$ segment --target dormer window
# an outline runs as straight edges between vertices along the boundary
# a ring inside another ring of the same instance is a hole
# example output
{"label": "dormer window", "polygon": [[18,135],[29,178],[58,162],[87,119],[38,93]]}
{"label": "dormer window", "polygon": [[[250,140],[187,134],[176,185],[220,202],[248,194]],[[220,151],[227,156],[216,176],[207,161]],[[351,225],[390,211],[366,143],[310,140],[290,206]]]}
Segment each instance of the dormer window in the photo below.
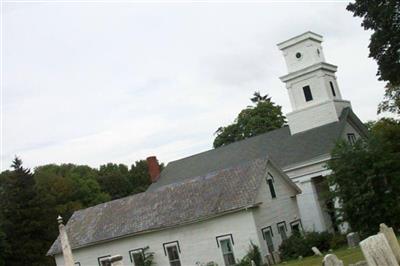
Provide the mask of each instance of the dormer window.
{"label": "dormer window", "polygon": [[306,102],[313,100],[312,94],[311,91],[310,86],[306,85],[308,86],[304,86],[303,89],[304,94]]}
{"label": "dormer window", "polygon": [[336,95],[333,83],[331,82],[333,81],[328,82],[330,83],[330,87],[332,92],[332,94],[335,98]]}

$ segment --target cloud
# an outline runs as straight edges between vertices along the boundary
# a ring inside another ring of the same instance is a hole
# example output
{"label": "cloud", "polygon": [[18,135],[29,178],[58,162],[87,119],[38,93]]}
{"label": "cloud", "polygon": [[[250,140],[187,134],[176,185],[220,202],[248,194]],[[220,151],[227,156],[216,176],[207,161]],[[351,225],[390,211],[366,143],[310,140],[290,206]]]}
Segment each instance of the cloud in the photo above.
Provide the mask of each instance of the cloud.
{"label": "cloud", "polygon": [[383,94],[383,86],[375,77],[376,65],[368,56],[369,33],[360,28],[360,20],[354,18],[345,9],[346,3],[182,3],[151,4],[73,3],[36,4],[32,3],[7,3],[4,9],[4,43],[3,118],[4,122],[1,161],[3,169],[7,168],[15,154],[20,155],[29,168],[46,163],[74,162],[94,166],[108,162],[132,163],[149,155],[157,155],[164,163],[211,148],[214,132],[219,126],[229,124],[241,110],[250,103],[249,99],[255,90],[267,93],[288,113],[291,109],[285,86],[279,79],[286,71],[283,58],[275,44],[309,29],[324,34],[324,49],[328,61],[339,66],[338,77],[340,89],[345,98],[351,100],[354,110],[363,120],[376,119],[376,107]]}

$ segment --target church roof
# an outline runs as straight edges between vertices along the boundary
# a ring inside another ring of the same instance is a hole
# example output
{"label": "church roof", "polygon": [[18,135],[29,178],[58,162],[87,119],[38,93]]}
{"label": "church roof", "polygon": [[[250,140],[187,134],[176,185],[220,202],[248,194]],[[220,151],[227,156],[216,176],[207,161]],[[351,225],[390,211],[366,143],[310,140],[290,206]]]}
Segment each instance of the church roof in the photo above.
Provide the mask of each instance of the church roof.
{"label": "church roof", "polygon": [[[67,232],[72,250],[77,248],[132,235],[168,228],[200,221],[228,213],[257,206],[256,197],[260,182],[265,176],[266,166],[268,159],[264,157],[259,159],[248,160],[227,168],[221,169],[191,178],[184,179],[180,182],[164,186],[153,190],[97,205],[89,208],[77,211],[73,214],[66,226]],[[61,247],[59,237],[49,250],[47,255],[53,255],[61,253]],[[288,182],[299,192],[298,188],[287,178]]]}
{"label": "church roof", "polygon": [[345,108],[342,112],[339,121],[328,124],[299,133],[291,135],[289,127],[284,127],[240,141],[178,160],[169,163],[161,173],[158,181],[150,186],[148,191],[156,189],[167,184],[178,182],[188,177],[202,175],[215,170],[231,166],[247,160],[267,156],[282,169],[317,158],[329,155],[336,142],[342,135],[346,121],[350,118],[358,126],[360,131],[365,133],[365,129],[362,123],[352,111],[350,108]]}

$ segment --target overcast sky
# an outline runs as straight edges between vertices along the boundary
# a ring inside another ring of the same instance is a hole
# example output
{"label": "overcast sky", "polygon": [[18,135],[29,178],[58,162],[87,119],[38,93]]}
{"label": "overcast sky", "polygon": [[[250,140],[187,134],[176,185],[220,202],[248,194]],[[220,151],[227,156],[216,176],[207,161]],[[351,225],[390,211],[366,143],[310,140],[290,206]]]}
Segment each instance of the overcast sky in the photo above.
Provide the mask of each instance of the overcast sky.
{"label": "overcast sky", "polygon": [[20,156],[28,168],[49,163],[66,163],[87,164],[95,167],[108,162],[129,164],[155,154],[164,163],[210,149],[214,138],[213,134],[219,126],[231,123],[239,111],[250,104],[249,98],[255,90],[272,96],[273,101],[282,106],[284,114],[291,111],[286,88],[279,78],[287,73],[283,57],[276,44],[308,30],[324,35],[324,52],[328,62],[339,66],[337,74],[340,89],[344,99],[351,100],[354,112],[364,121],[377,118],[376,108],[383,95],[383,83],[376,81],[376,62],[368,58],[369,33],[360,26],[361,21],[345,10],[346,2],[326,3],[218,3],[6,3],[3,9],[3,103],[3,144],[1,158],[2,169],[8,168],[15,154]]}

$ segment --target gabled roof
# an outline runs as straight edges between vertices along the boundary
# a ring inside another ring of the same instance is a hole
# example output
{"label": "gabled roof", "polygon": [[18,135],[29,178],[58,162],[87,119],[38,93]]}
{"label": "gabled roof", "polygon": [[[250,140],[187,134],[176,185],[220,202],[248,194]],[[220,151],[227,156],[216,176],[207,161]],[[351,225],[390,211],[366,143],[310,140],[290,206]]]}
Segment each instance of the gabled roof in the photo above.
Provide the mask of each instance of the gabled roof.
{"label": "gabled roof", "polygon": [[153,190],[165,185],[180,181],[188,177],[201,175],[237,164],[241,162],[265,156],[270,158],[282,169],[326,155],[329,155],[337,140],[342,136],[345,125],[348,119],[352,119],[362,133],[366,132],[365,127],[350,108],[345,108],[342,112],[339,121],[328,124],[312,129],[292,135],[288,126],[275,130],[224,146],[171,162],[166,167],[161,173],[158,181],[150,186],[148,191]]}
{"label": "gabled roof", "polygon": [[[222,169],[192,178],[185,179],[181,182],[161,187],[157,189],[101,204],[75,212],[67,223],[66,228],[72,250],[77,248],[132,235],[168,228],[191,223],[256,206],[256,194],[265,175],[268,159],[264,157],[234,165],[228,168]],[[61,253],[60,241],[58,237],[49,250],[47,255],[53,255]],[[292,182],[292,186],[296,187]]]}

